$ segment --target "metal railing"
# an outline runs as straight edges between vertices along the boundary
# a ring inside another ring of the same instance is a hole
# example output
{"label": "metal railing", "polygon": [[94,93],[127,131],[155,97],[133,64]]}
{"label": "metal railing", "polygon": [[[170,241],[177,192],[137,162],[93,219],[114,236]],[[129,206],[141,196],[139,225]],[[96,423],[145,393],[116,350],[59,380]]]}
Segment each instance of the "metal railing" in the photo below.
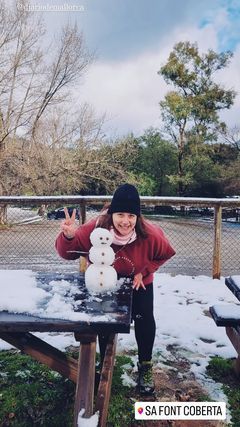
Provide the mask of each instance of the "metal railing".
{"label": "metal railing", "polygon": [[[144,215],[161,227],[176,250],[176,256],[162,267],[160,271],[175,274],[199,275],[200,274],[211,275],[215,278],[219,278],[221,274],[226,275],[240,274],[240,199],[230,198],[225,199],[203,198],[155,197],[140,197]],[[55,239],[59,230],[59,221],[50,218],[58,215],[52,211],[58,207],[73,205],[79,207],[80,217],[80,224],[96,216],[104,203],[111,200],[111,196],[32,196],[1,196],[0,201],[0,269],[16,269],[27,268],[35,270],[67,270],[76,268],[76,261],[71,262],[60,259],[55,250],[54,245]]]}

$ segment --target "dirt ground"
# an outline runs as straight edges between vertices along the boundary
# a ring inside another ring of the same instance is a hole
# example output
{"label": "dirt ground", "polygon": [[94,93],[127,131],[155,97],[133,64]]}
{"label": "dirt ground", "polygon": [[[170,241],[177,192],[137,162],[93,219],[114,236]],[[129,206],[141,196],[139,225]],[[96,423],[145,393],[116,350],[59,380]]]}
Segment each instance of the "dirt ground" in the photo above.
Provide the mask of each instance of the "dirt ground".
{"label": "dirt ground", "polygon": [[[167,371],[160,369],[156,369],[154,374],[156,390],[155,400],[163,402],[166,401],[174,401],[178,402],[191,401],[198,401],[200,397],[206,395],[206,391],[204,391],[200,384],[196,382],[196,380],[189,378],[179,380],[173,371]],[[159,421],[145,421],[147,427],[222,427],[226,425],[225,423],[218,421],[196,420],[176,420],[172,421],[168,420],[163,420]],[[137,427],[139,424],[135,424],[131,427]],[[148,400],[152,400],[152,398]],[[141,426],[143,425],[141,422]]]}
{"label": "dirt ground", "polygon": [[[135,399],[142,401],[176,402],[201,401],[205,401],[204,396],[206,397],[207,393],[196,380],[193,374],[189,369],[190,365],[188,361],[180,358],[179,362],[174,362],[174,369],[154,367],[155,393],[155,397],[150,397],[148,398],[136,395]],[[160,420],[152,421],[148,420],[134,423],[130,427],[200,427],[222,427],[227,426],[227,423],[220,421],[194,420]],[[183,375],[179,376],[179,371]]]}

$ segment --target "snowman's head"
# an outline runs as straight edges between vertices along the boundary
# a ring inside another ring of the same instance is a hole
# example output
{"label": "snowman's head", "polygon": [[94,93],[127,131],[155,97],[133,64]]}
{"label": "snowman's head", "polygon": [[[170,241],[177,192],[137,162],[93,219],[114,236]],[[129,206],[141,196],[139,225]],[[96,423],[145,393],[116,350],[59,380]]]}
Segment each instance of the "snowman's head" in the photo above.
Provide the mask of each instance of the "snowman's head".
{"label": "snowman's head", "polygon": [[111,245],[113,240],[113,236],[111,234],[107,229],[101,228],[97,228],[93,230],[93,231],[90,235],[90,240],[93,246],[98,247],[109,246]]}

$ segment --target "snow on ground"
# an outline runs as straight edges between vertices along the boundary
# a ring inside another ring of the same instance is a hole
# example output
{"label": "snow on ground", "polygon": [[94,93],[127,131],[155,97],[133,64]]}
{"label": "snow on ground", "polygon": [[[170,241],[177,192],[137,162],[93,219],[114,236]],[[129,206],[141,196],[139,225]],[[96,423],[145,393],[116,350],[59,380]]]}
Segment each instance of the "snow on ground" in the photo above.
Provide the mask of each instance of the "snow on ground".
{"label": "snow on ground", "polygon": [[81,409],[78,416],[78,426],[81,427],[97,427],[99,419],[99,414],[98,412],[93,415],[89,418],[83,418],[85,410],[86,409]]}
{"label": "snow on ground", "polygon": [[[211,381],[205,377],[205,368],[208,363],[210,356],[217,355],[227,358],[236,357],[236,353],[234,349],[226,335],[224,327],[217,327],[212,318],[207,315],[209,307],[216,304],[237,304],[237,300],[224,283],[224,278],[214,280],[206,276],[198,276],[194,277],[181,275],[173,276],[156,272],[154,282],[154,306],[157,329],[154,347],[154,361],[160,366],[165,360],[172,360],[172,355],[168,349],[169,344],[178,347],[179,355],[188,359],[191,364],[191,370],[204,385],[209,382],[209,391],[211,391]],[[54,282],[52,286],[51,296],[45,290],[37,288],[34,274],[30,271],[0,270],[0,310],[7,310],[15,312],[25,311],[35,314],[40,311],[42,316],[41,301],[45,301],[45,306],[47,310],[47,316],[61,317],[74,319],[71,295],[64,301],[64,292],[69,284],[64,283],[58,288]],[[37,333],[38,336],[60,349],[64,348],[70,345],[79,345],[75,341],[72,334],[55,334]],[[131,327],[130,334],[119,334],[118,345],[118,352],[125,351],[129,349],[133,350],[136,346],[133,327]],[[9,345],[0,340],[0,349],[10,348]],[[235,280],[240,281],[240,276],[235,276]]]}
{"label": "snow on ground", "polygon": [[26,209],[15,207],[8,207],[7,211],[7,215],[8,221],[11,224],[21,224],[35,222],[42,221],[44,217],[42,217],[37,214],[38,210],[39,209],[32,209],[24,208]]}
{"label": "snow on ground", "polygon": [[[192,372],[214,400],[226,401],[226,397],[221,390],[221,385],[217,384],[206,375],[205,369],[208,364],[210,357],[216,355],[227,358],[236,357],[237,353],[227,337],[224,327],[217,327],[212,318],[207,315],[209,307],[216,304],[221,304],[228,305],[237,304],[237,300],[225,284],[225,279],[217,280],[212,279],[206,276],[198,276],[194,277],[181,275],[173,276],[166,274],[162,274],[156,273],[154,283],[154,306],[155,318],[157,327],[153,358],[154,362],[160,367],[166,368],[166,361],[174,362],[175,357],[168,349],[168,345],[177,346],[177,358],[183,357],[189,360]],[[128,348],[132,349],[136,347],[133,327],[129,335],[119,335],[118,344],[118,351]]]}

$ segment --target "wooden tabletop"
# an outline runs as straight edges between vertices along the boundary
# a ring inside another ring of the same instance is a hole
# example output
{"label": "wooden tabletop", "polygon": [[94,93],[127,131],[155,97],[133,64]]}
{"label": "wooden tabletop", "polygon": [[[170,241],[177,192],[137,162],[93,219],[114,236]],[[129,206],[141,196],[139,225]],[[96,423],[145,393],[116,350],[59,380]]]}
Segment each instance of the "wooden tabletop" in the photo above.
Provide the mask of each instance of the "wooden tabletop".
{"label": "wooden tabletop", "polygon": [[37,332],[70,332],[91,333],[128,333],[130,329],[131,317],[132,289],[131,283],[125,280],[121,286],[116,292],[112,293],[99,294],[92,297],[88,292],[84,283],[84,274],[80,273],[46,273],[40,272],[35,275],[38,286],[47,290],[52,280],[57,281],[65,280],[76,285],[79,291],[74,297],[76,304],[74,311],[81,314],[82,313],[86,314],[86,320],[73,320],[32,316],[31,314],[25,313],[16,314],[5,311],[0,312],[0,332],[23,332],[28,331]]}

